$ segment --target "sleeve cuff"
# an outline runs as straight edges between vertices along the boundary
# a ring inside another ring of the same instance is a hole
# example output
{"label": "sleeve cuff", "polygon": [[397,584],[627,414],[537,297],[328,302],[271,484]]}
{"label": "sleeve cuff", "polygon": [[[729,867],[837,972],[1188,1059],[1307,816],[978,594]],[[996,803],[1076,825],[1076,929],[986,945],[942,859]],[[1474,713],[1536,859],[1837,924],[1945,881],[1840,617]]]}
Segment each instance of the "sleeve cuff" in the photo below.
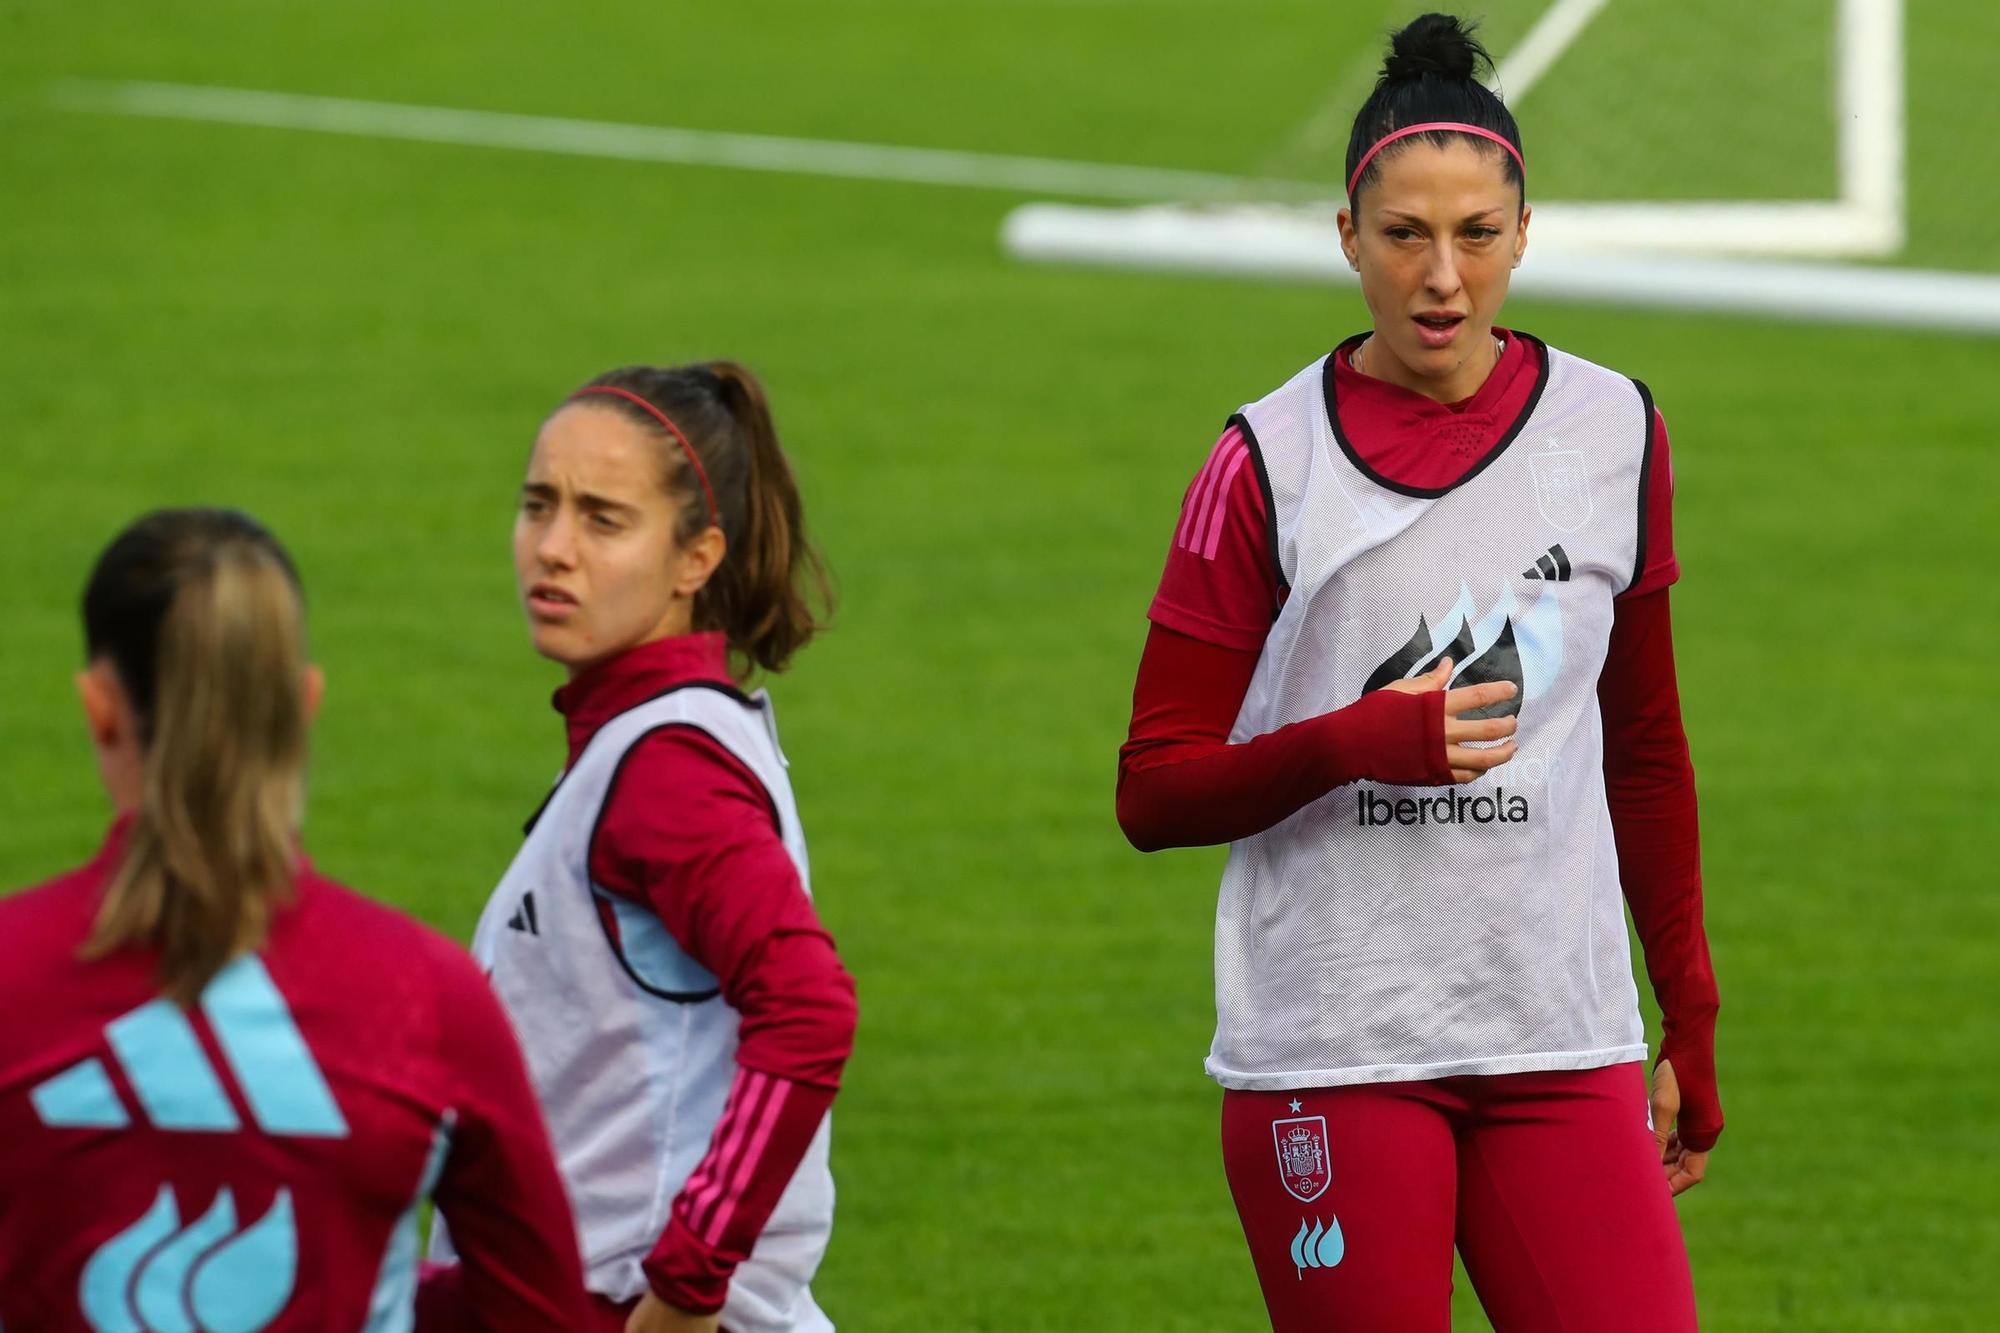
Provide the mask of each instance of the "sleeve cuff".
{"label": "sleeve cuff", "polygon": [[1450,785],[1454,780],[1448,754],[1446,734],[1445,691],[1441,690],[1418,696],[1423,705],[1424,751],[1430,770],[1428,775],[1431,785]]}
{"label": "sleeve cuff", "polygon": [[671,1219],[658,1244],[641,1265],[651,1290],[658,1298],[677,1309],[693,1314],[711,1314],[720,1310],[725,1303],[736,1263],[703,1245],[676,1217]]}

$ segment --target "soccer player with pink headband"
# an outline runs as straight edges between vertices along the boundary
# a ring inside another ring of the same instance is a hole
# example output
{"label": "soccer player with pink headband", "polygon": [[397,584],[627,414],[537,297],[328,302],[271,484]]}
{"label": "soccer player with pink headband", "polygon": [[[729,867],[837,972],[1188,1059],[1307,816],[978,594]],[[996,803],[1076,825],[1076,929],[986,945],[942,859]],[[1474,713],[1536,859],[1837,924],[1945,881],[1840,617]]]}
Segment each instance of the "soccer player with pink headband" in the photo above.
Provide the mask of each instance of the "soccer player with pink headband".
{"label": "soccer player with pink headband", "polygon": [[[1514,117],[1474,75],[1488,56],[1457,19],[1430,13],[1404,27],[1353,127],[1340,235],[1373,323],[1234,416],[1188,491],[1155,600],[1119,772],[1118,819],[1138,848],[1229,843],[1214,937],[1218,1025],[1206,1068],[1223,1087],[1223,1160],[1275,1330],[1448,1330],[1454,1244],[1499,1333],[1565,1329],[1683,1333],[1696,1327],[1692,1283],[1672,1197],[1700,1180],[1723,1124],[1712,1053],[1717,994],[1704,933],[1694,783],[1678,702],[1669,614],[1672,479],[1664,424],[1643,384],[1495,324],[1527,240],[1526,165]],[[1622,909],[1629,903],[1665,1027],[1651,1082]]]}
{"label": "soccer player with pink headband", "polygon": [[[567,736],[565,767],[479,921],[473,948],[515,1021],[577,1217],[594,1329],[647,1333],[831,1333],[809,1287],[833,1226],[828,1112],[853,1041],[854,988],[810,900],[806,844],[769,696],[742,688],[752,672],[780,672],[817,631],[825,577],[804,530],[801,500],[759,380],[738,363],[719,361],[673,368],[625,367],[572,392],[542,424],[529,457],[513,529],[514,566],[534,648],[569,673],[554,699]],[[449,1269],[429,1275],[430,1309],[449,1309]],[[434,1253],[446,1259],[454,1237],[434,1236]]]}

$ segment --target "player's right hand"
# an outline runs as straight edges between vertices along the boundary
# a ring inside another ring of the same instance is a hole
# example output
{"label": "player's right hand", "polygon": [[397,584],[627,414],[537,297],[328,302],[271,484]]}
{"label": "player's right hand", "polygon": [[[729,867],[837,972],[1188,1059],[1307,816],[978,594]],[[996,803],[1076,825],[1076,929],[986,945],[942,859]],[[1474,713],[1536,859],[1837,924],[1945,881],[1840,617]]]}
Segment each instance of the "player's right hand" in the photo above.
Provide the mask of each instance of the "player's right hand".
{"label": "player's right hand", "polygon": [[[1511,739],[1517,729],[1517,717],[1466,720],[1461,714],[1478,711],[1515,695],[1517,688],[1511,681],[1492,682],[1454,689],[1447,688],[1455,663],[1447,656],[1425,675],[1394,682],[1383,689],[1416,695],[1442,690],[1444,694],[1446,758],[1455,783],[1469,783],[1514,757],[1517,743]],[[1504,742],[1475,748],[1469,742]]]}
{"label": "player's right hand", "polygon": [[1689,1150],[1680,1140],[1677,1124],[1682,1101],[1677,1078],[1670,1060],[1662,1057],[1655,1067],[1650,1099],[1652,1124],[1671,1195],[1677,1196],[1704,1180],[1709,1153]]}
{"label": "player's right hand", "polygon": [[681,1310],[663,1301],[654,1292],[646,1291],[627,1320],[624,1333],[720,1333],[720,1313],[697,1314]]}

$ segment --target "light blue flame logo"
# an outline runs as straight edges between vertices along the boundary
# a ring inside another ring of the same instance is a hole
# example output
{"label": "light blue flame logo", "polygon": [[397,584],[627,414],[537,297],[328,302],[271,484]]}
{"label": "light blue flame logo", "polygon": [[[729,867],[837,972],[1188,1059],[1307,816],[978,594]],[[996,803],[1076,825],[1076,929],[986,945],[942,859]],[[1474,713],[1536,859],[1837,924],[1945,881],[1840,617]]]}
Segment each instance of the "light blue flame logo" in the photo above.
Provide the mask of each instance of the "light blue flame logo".
{"label": "light blue flame logo", "polygon": [[272,1323],[292,1299],[298,1254],[290,1192],[281,1189],[261,1219],[238,1231],[235,1200],[225,1187],[201,1216],[183,1226],[173,1188],[163,1185],[150,1208],[131,1226],[105,1243],[86,1264],[79,1285],[79,1304],[94,1333],[255,1333]]}
{"label": "light blue flame logo", "polygon": [[1344,1255],[1344,1238],[1336,1216],[1323,1224],[1315,1217],[1311,1219],[1302,1219],[1299,1230],[1291,1242],[1290,1254],[1301,1279],[1305,1268],[1332,1268],[1340,1263]]}

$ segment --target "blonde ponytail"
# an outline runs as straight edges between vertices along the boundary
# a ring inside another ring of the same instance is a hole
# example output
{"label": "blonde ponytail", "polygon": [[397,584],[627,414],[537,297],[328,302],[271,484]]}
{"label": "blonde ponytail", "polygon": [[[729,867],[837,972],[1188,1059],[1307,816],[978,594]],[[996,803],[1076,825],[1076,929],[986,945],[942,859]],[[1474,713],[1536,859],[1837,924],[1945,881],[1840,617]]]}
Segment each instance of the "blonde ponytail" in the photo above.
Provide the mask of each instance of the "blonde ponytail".
{"label": "blonde ponytail", "polygon": [[220,511],[176,511],[151,517],[167,539],[147,571],[160,583],[151,601],[161,607],[152,653],[149,699],[135,699],[145,744],[143,801],[134,818],[126,855],[107,890],[84,956],[96,958],[131,944],[157,949],[162,992],[189,1006],[224,964],[264,942],[274,908],[292,892],[298,826],[303,812],[307,724],[303,611],[291,564],[269,535],[242,516]]}

